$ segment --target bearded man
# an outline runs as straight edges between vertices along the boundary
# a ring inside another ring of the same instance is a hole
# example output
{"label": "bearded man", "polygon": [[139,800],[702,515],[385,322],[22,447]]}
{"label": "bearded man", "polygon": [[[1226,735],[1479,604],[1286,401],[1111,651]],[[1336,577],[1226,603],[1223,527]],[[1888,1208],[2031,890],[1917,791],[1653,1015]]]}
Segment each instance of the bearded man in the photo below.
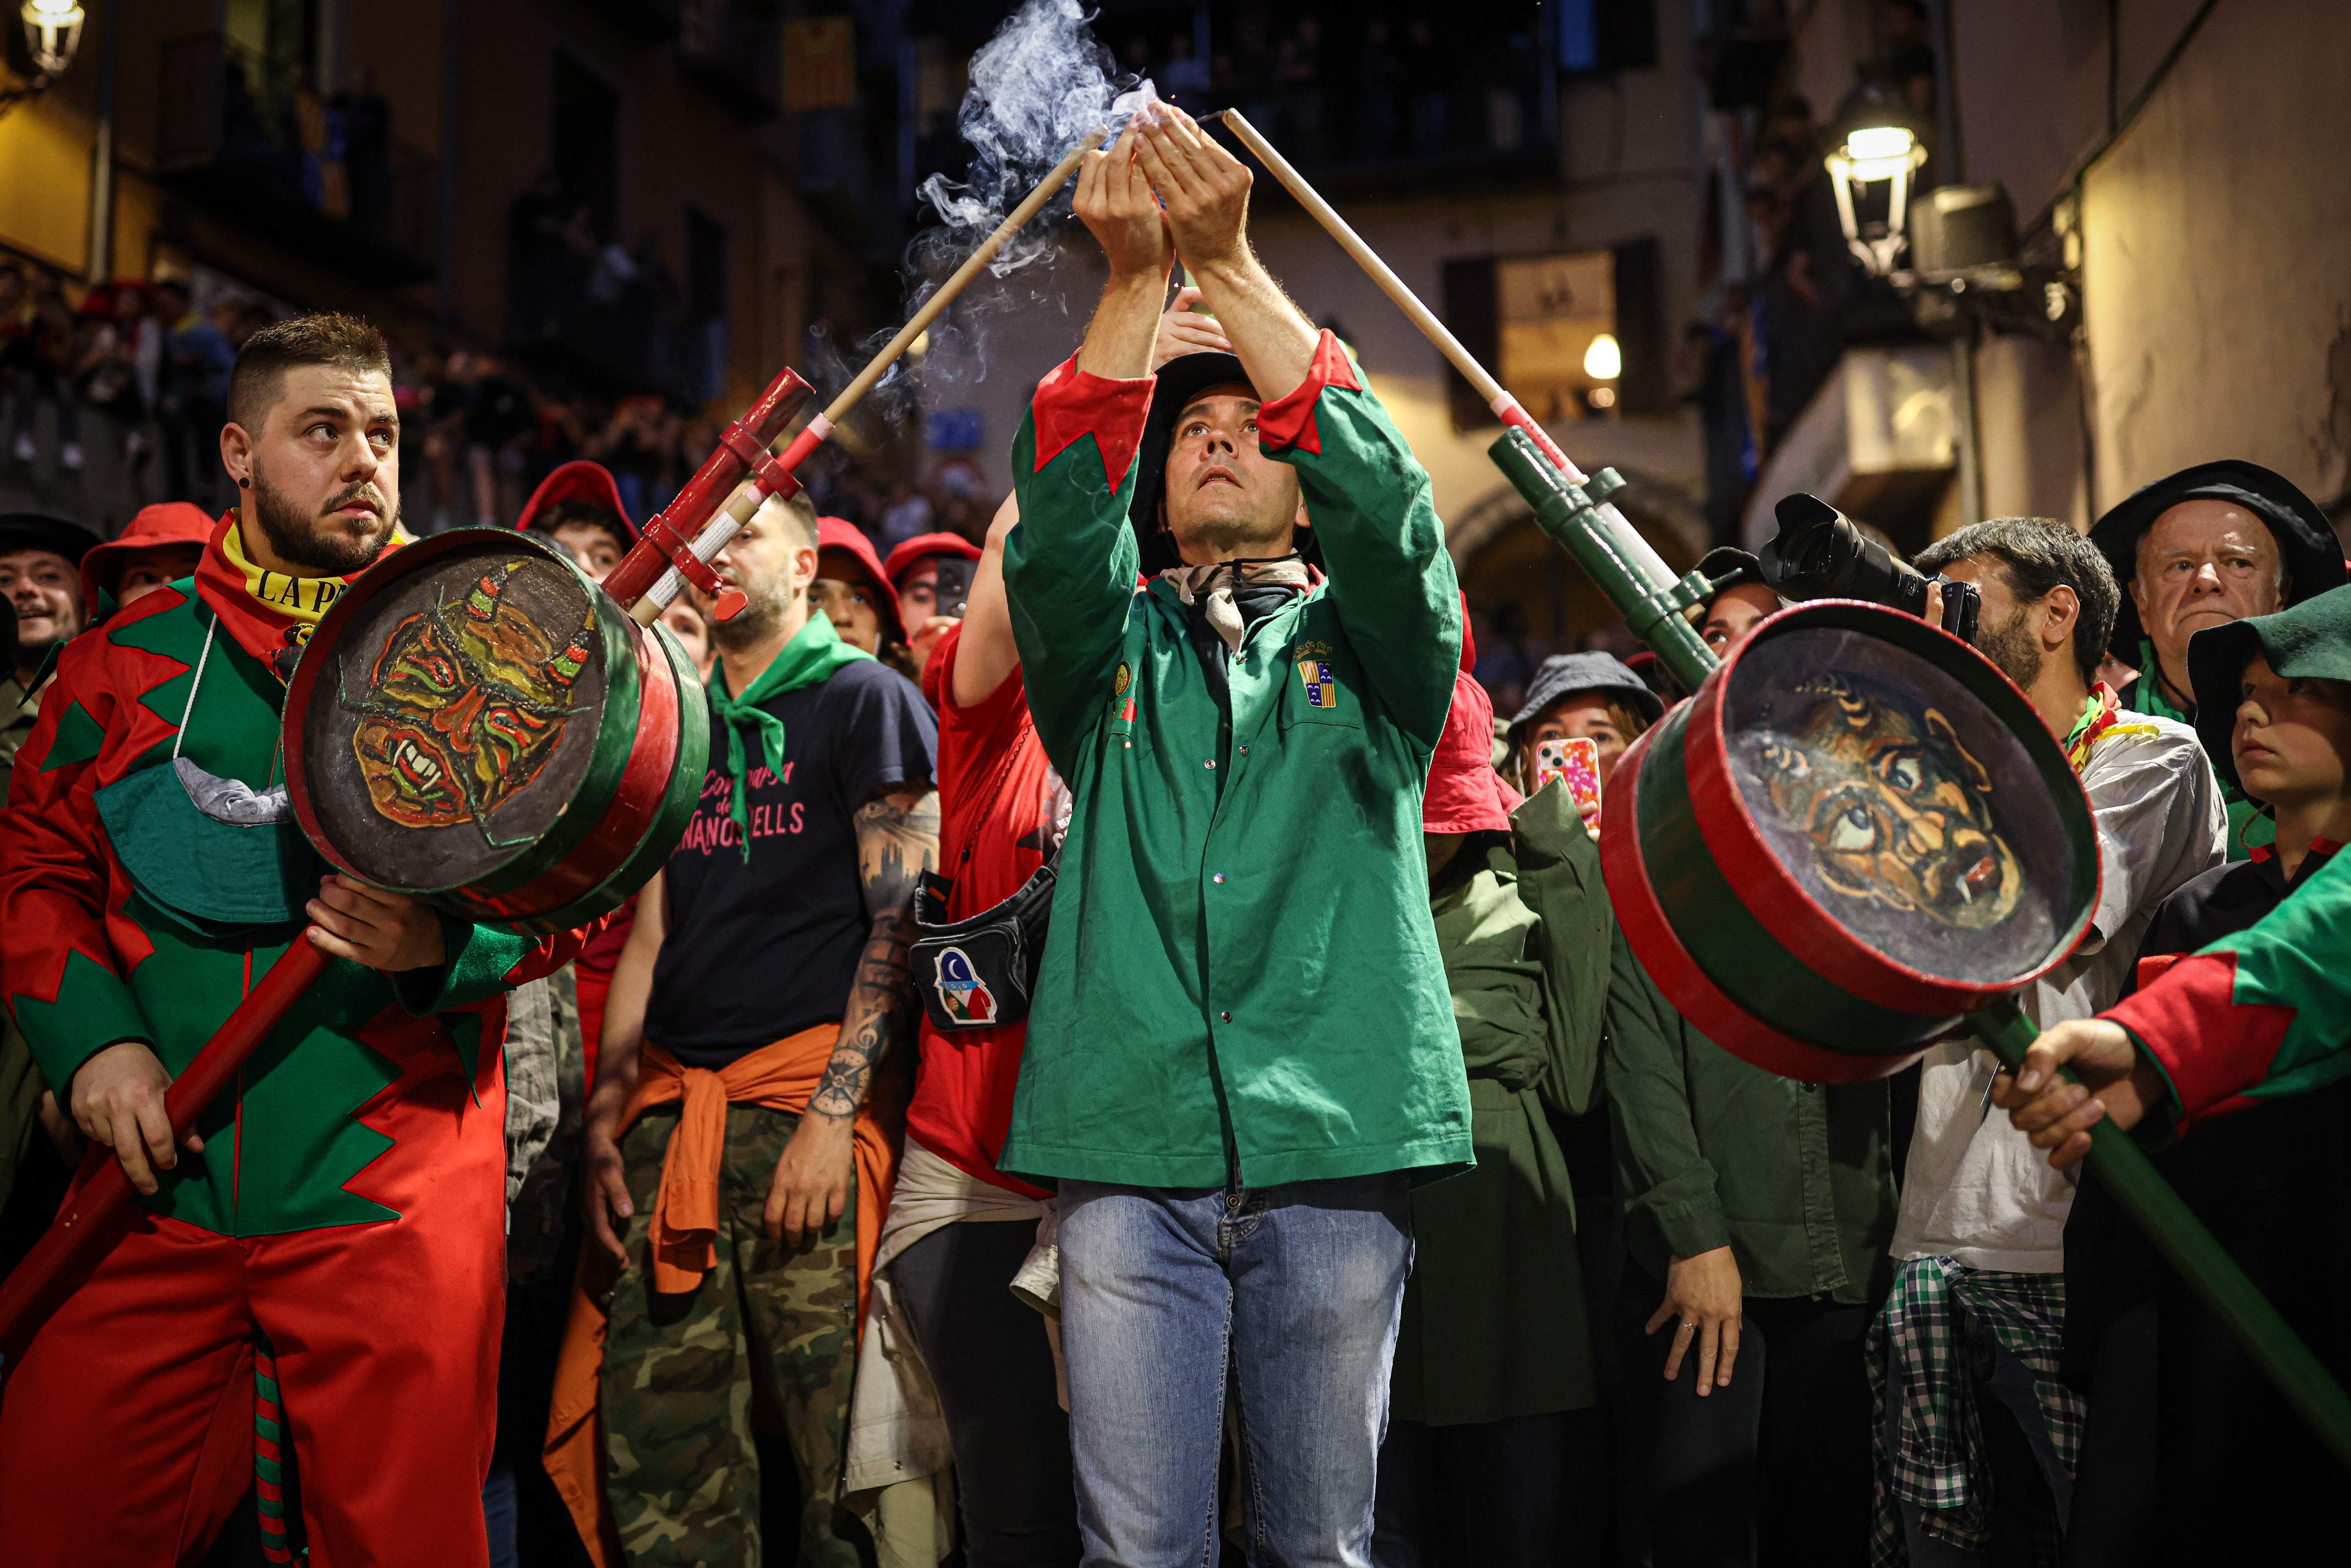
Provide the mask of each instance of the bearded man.
{"label": "bearded man", "polygon": [[[2082,1402],[2056,1378],[2064,1313],[2064,1233],[2074,1180],[2048,1167],[2023,1133],[1984,1111],[1998,1065],[1991,1051],[1964,1038],[1928,1051],[1891,1253],[1899,1264],[1890,1296],[1871,1333],[1870,1371],[1877,1396],[1879,1537],[1903,1540],[1910,1558],[1985,1550],[1990,1542],[2053,1542],[2062,1523],[2082,1426]],[[2129,711],[2097,677],[2121,595],[2098,548],[2059,521],[2011,517],[1965,527],[1918,555],[1916,569],[1975,585],[1982,597],[1978,648],[2015,684],[2074,762],[2097,823],[2102,880],[2089,931],[2072,956],[2018,998],[2040,1028],[2093,1015],[2119,997],[2155,909],[2172,891],[2225,860],[2226,819],[2219,786],[2193,729],[2173,718]],[[1955,1438],[1928,1452],[1914,1435],[1941,1430],[1949,1411],[1962,1411]],[[1987,1375],[1957,1349],[1964,1342],[1994,1347]],[[1898,1421],[1882,1418],[1888,1398],[1911,1406]]]}
{"label": "bearded man", "polygon": [[[65,650],[0,822],[0,986],[47,1078],[92,1145],[112,1151],[140,1196],[129,1228],[36,1335],[0,1390],[0,1514],[24,1562],[184,1563],[201,1557],[258,1470],[265,1544],[291,1552],[304,1533],[322,1562],[486,1564],[480,1489],[491,1450],[503,1245],[502,1039],[506,989],[575,952],[577,935],[534,943],[507,927],[471,925],[326,871],[292,821],[278,754],[284,683],[319,618],[354,574],[398,543],[400,429],[383,339],[363,320],[319,314],[256,332],[236,360],[219,451],[240,503],[214,528],[193,580],[154,589]],[[334,960],[222,1098],[173,1140],[163,1090],[294,941],[310,941]],[[287,1505],[288,1471],[300,1473],[299,1510]]]}
{"label": "bearded man", "polygon": [[[1110,279],[1078,355],[1043,378],[1013,452],[1021,520],[1005,545],[1005,580],[1033,722],[1075,804],[1000,1169],[1059,1189],[1062,1329],[1084,1561],[1154,1568],[1213,1558],[1227,1385],[1237,1391],[1252,1558],[1305,1565],[1367,1562],[1376,1466],[1410,1248],[1410,1181],[1472,1164],[1467,1076],[1429,904],[1421,793],[1450,708],[1462,638],[1459,595],[1425,473],[1335,338],[1311,326],[1253,256],[1244,233],[1250,174],[1179,111],[1162,110],[1084,165],[1074,210],[1107,253]],[[1235,352],[1186,355],[1152,371],[1171,262],[1182,256]],[[1308,522],[1332,572],[1322,580],[1299,553]]]}
{"label": "bearded man", "polygon": [[683,841],[639,896],[635,921],[614,973],[587,1119],[582,1193],[591,1263],[619,1276],[609,1295],[578,1294],[549,1424],[548,1463],[586,1540],[634,1565],[761,1562],[760,1464],[750,1414],[756,1401],[779,1412],[799,1470],[798,1562],[814,1568],[854,1568],[859,1557],[838,1516],[859,1323],[895,1165],[917,1009],[905,975],[917,883],[937,862],[936,721],[914,685],[843,638],[810,596],[820,570],[819,520],[805,497],[770,497],[716,559],[749,601],[732,620],[713,622],[710,769]]}
{"label": "bearded man", "polygon": [[[2346,583],[2343,547],[2323,510],[2283,476],[2248,461],[2228,459],[2199,464],[2142,486],[2098,519],[2089,533],[2126,589],[2108,643],[2112,657],[2139,673],[2117,691],[2124,707],[2194,724],[2197,711],[2188,647],[2196,632],[2241,619],[2266,616]],[[2273,841],[2274,825],[2235,781],[2225,755],[2210,758],[2222,776],[2231,827],[2230,856],[2239,860]]]}

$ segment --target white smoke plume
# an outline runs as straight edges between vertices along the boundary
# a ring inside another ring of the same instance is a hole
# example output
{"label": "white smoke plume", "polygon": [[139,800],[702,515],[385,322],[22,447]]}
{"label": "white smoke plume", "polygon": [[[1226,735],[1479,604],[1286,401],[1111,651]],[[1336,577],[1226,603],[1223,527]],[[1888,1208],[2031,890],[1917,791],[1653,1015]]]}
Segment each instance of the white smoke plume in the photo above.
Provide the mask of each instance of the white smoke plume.
{"label": "white smoke plume", "polygon": [[[936,173],[922,183],[917,195],[938,217],[910,242],[906,256],[910,314],[974,250],[1071,149],[1099,126],[1113,138],[1136,109],[1158,97],[1150,81],[1118,70],[1111,52],[1092,36],[1089,15],[1077,0],[1028,0],[970,60],[970,85],[958,113],[958,131],[974,152],[965,181]],[[1070,216],[1075,177],[998,252],[986,277],[976,279],[931,329],[919,369],[902,361],[874,391],[883,413],[901,418],[914,411],[916,376],[932,386],[975,382],[987,372],[983,340],[987,319],[1009,309],[1048,308],[1068,314],[1068,299],[1052,264]],[[864,347],[869,354],[888,340],[886,329]]]}

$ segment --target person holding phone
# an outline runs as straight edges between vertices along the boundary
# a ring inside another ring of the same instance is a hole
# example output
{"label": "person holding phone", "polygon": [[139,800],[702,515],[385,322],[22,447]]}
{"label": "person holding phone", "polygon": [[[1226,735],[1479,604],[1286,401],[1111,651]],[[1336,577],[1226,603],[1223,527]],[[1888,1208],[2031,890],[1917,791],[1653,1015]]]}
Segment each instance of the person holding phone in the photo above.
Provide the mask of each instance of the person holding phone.
{"label": "person holding phone", "polygon": [[[1516,788],[1531,796],[1547,782],[1537,752],[1543,745],[1579,737],[1592,741],[1599,787],[1603,787],[1629,744],[1664,714],[1664,701],[1627,665],[1608,653],[1589,652],[1552,656],[1539,667],[1527,700],[1512,721],[1507,736],[1511,751],[1507,768]],[[1548,753],[1553,772],[1564,770],[1568,748],[1552,744]]]}
{"label": "person holding phone", "polygon": [[883,574],[897,599],[900,620],[905,627],[911,658],[919,679],[946,631],[964,618],[982,549],[958,534],[935,531],[910,538],[893,549],[883,566]]}

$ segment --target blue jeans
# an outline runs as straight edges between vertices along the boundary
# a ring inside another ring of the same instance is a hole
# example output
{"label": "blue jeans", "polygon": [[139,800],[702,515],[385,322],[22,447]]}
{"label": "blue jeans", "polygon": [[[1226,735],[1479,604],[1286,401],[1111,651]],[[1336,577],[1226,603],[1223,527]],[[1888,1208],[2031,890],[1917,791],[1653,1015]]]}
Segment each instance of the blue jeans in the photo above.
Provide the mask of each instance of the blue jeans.
{"label": "blue jeans", "polygon": [[1217,1563],[1217,1487],[1228,1380],[1237,1392],[1249,1562],[1296,1567],[1362,1568],[1369,1560],[1378,1453],[1386,1427],[1391,1367],[1412,1244],[1406,1176],[1394,1173],[1254,1189],[1165,1190],[1063,1181],[1060,1192],[1061,1336],[1069,1370],[1071,1445],[1086,1568],[1194,1568]]}

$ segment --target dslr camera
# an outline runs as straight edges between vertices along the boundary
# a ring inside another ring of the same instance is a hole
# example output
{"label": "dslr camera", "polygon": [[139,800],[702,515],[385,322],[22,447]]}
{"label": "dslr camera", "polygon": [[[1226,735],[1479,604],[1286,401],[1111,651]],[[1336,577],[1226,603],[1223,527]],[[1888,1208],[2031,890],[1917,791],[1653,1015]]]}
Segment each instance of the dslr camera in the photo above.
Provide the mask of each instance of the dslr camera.
{"label": "dslr camera", "polygon": [[1837,597],[1862,600],[1927,618],[1929,585],[1941,590],[1941,628],[1972,645],[1981,608],[1976,587],[1939,575],[1930,580],[1899,559],[1834,507],[1809,494],[1798,493],[1782,497],[1774,507],[1780,532],[1760,553],[1760,570],[1766,585],[1790,601]]}

